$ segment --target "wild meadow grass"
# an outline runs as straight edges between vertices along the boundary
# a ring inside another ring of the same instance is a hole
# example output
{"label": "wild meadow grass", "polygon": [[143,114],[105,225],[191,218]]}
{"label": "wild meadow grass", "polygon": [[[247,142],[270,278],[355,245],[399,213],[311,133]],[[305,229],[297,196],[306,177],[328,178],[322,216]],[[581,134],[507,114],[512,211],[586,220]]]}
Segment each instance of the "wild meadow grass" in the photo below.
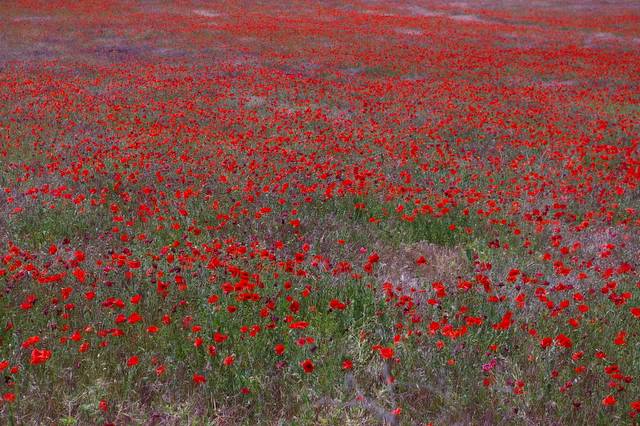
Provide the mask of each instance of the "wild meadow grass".
{"label": "wild meadow grass", "polygon": [[640,14],[628,4],[558,2],[523,4],[267,2],[118,2],[5,2],[0,5],[0,370],[0,424],[191,424],[394,425],[513,424],[635,424],[640,410],[639,378],[639,185],[638,33]]}

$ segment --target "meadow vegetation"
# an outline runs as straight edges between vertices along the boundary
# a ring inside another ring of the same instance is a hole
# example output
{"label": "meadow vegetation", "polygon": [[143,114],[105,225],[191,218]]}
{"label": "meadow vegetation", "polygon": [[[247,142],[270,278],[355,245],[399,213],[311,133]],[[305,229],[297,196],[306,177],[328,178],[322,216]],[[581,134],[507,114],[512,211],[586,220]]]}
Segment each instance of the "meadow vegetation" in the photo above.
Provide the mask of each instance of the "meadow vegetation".
{"label": "meadow vegetation", "polygon": [[636,424],[640,410],[640,231],[640,11],[632,2],[576,1],[525,2],[357,1],[80,1],[8,0],[0,3],[0,377],[0,424],[276,425]]}

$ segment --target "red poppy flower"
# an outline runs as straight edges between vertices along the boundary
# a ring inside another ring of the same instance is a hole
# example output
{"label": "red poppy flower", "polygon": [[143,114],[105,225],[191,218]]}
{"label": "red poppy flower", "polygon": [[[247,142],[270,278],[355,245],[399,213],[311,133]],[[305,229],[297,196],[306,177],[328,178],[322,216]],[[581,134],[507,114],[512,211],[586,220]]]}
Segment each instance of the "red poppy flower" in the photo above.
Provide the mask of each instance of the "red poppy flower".
{"label": "red poppy flower", "polygon": [[132,367],[138,364],[139,362],[139,358],[136,356],[132,356],[128,359],[127,364],[127,366],[130,367]]}
{"label": "red poppy flower", "polygon": [[306,359],[300,364],[303,369],[305,372],[306,373],[312,373],[315,367],[313,363],[310,359]]}
{"label": "red poppy flower", "polygon": [[277,355],[281,355],[283,354],[285,350],[285,346],[282,344],[276,344],[274,348],[274,350]]}
{"label": "red poppy flower", "polygon": [[343,303],[336,299],[332,299],[329,304],[330,308],[337,310],[342,310],[346,308],[346,304]]}
{"label": "red poppy flower", "polygon": [[309,323],[304,321],[300,321],[298,322],[294,322],[289,325],[289,328],[294,329],[304,329],[308,327]]}
{"label": "red poppy flower", "polygon": [[40,341],[40,337],[36,335],[37,336],[34,336],[30,337],[23,342],[21,346],[23,347],[21,348],[27,348],[39,342]]}
{"label": "red poppy flower", "polygon": [[51,351],[47,350],[42,350],[34,349],[31,353],[31,357],[30,362],[33,365],[38,365],[46,362],[51,357],[52,353]]}
{"label": "red poppy flower", "polygon": [[394,356],[394,352],[393,348],[389,347],[381,347],[379,351],[380,355],[385,359],[389,359],[393,357]]}
{"label": "red poppy flower", "polygon": [[228,336],[218,332],[216,332],[213,337],[215,342],[217,343],[221,343],[227,340],[228,338]]}

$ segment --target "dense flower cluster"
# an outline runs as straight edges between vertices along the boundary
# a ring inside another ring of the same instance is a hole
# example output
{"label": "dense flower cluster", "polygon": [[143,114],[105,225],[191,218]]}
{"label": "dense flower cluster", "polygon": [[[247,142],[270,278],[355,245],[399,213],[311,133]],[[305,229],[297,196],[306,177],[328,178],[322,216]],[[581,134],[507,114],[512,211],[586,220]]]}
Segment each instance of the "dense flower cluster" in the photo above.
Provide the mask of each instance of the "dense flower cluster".
{"label": "dense flower cluster", "polygon": [[[341,387],[345,376],[374,381],[372,371],[384,371],[382,383],[407,398],[390,398],[382,411],[407,421],[442,419],[454,392],[464,394],[473,417],[488,409],[469,406],[485,401],[514,422],[522,415],[535,422],[547,415],[569,422],[595,418],[630,422],[640,414],[639,362],[640,284],[638,253],[640,249],[640,14],[622,6],[521,8],[393,2],[264,2],[247,7],[243,2],[223,2],[204,9],[189,2],[29,1],[0,4],[3,66],[0,70],[0,327],[0,416],[33,410],[31,391],[54,383],[112,383],[96,394],[90,421],[113,421],[129,390],[145,396],[151,383],[241,404],[264,395],[279,395],[277,380],[296,389]],[[367,397],[357,393],[354,400],[368,407]],[[429,404],[410,392],[429,395]]]}

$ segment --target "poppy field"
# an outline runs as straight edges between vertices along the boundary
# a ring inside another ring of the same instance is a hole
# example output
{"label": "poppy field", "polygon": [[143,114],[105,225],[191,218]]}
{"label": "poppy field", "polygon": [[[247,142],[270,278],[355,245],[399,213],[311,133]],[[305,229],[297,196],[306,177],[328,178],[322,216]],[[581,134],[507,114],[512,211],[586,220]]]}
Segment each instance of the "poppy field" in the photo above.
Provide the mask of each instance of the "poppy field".
{"label": "poppy field", "polygon": [[200,1],[196,0],[6,0],[0,8],[0,424],[295,425],[637,424],[640,418],[640,8],[636,1],[575,0],[559,1],[319,0]]}

